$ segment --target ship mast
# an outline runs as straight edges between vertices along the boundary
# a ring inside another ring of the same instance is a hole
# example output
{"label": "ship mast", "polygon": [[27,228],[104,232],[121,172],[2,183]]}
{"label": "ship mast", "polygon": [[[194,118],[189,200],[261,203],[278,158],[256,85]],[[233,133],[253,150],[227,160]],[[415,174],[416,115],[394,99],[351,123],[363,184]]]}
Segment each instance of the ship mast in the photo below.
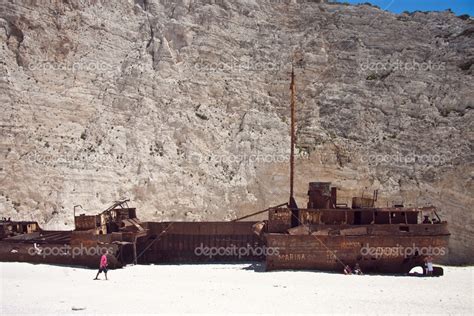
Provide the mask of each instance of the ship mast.
{"label": "ship mast", "polygon": [[290,87],[291,93],[291,138],[290,161],[290,196],[288,205],[291,210],[292,215],[291,218],[291,227],[295,227],[300,225],[299,216],[299,212],[297,204],[294,198],[294,158],[295,136],[295,96],[296,92],[295,83],[295,79],[293,66],[292,64],[291,81]]}
{"label": "ship mast", "polygon": [[295,89],[294,70],[292,64],[291,81],[290,87],[291,93],[291,133],[291,138],[290,161],[290,198],[289,202],[290,206],[294,200],[294,158],[295,136]]}

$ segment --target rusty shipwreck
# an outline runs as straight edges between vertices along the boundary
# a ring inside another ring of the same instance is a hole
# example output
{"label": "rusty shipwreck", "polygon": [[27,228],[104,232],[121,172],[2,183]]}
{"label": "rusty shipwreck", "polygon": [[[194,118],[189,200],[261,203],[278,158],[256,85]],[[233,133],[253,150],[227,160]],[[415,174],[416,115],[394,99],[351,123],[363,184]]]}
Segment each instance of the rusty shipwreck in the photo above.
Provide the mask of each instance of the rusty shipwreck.
{"label": "rusty shipwreck", "polygon": [[[331,182],[313,182],[309,183],[307,208],[298,208],[294,196],[293,188],[294,182],[295,113],[295,80],[293,70],[291,76],[291,145],[290,168],[290,195],[289,202],[269,210],[268,220],[261,222],[255,226],[256,233],[264,239],[266,247],[278,249],[277,253],[268,253],[265,258],[266,270],[289,269],[313,269],[333,271],[341,271],[346,265],[353,266],[358,263],[363,271],[383,273],[407,273],[415,266],[425,267],[424,260],[429,257],[437,259],[447,255],[449,234],[447,223],[440,218],[435,207],[409,208],[398,205],[381,208],[375,207],[378,191],[371,197],[353,197],[349,208],[347,204],[339,204],[337,200],[337,188],[331,186]],[[442,274],[442,268],[436,267],[436,274]]]}
{"label": "rusty shipwreck", "polygon": [[[117,201],[98,215],[74,215],[75,229],[71,231],[50,231],[41,229],[37,222],[16,222],[5,218],[0,221],[0,261],[15,261],[89,266],[97,268],[100,256],[104,251],[108,254],[111,267],[117,268],[127,264],[237,262],[262,262],[266,270],[295,269],[342,271],[345,265],[359,264],[364,272],[389,273],[406,273],[416,266],[424,266],[424,259],[430,256],[434,258],[447,255],[449,234],[447,223],[440,218],[435,207],[411,208],[399,206],[376,208],[377,190],[372,197],[354,197],[350,206],[337,202],[337,189],[328,182],[309,182],[307,208],[299,208],[293,195],[295,131],[295,88],[294,71],[291,77],[291,145],[290,168],[290,201],[231,221],[201,222],[142,222],[137,218],[136,209],[128,206],[128,200]],[[263,221],[247,221],[251,216],[268,212],[268,219]],[[442,269],[438,268],[435,273],[442,274]],[[273,251],[255,251],[263,249]]]}

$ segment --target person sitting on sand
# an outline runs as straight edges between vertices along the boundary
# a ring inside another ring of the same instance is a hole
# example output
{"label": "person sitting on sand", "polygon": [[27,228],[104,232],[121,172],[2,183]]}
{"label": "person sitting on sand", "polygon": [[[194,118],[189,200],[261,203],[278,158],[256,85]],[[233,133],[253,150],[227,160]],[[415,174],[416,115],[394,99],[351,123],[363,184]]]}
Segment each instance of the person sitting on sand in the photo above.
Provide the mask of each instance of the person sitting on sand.
{"label": "person sitting on sand", "polygon": [[353,273],[357,275],[361,275],[363,274],[360,267],[358,263],[357,262],[354,268]]}
{"label": "person sitting on sand", "polygon": [[352,271],[350,267],[348,266],[350,265],[346,265],[344,269],[344,274],[347,275],[351,275],[352,273]]}
{"label": "person sitting on sand", "polygon": [[105,279],[108,280],[107,277],[107,268],[108,264],[107,262],[107,258],[106,254],[103,254],[101,257],[99,269],[96,276],[94,280],[98,280],[98,277],[101,272],[104,272],[105,276]]}
{"label": "person sitting on sand", "polygon": [[429,256],[425,258],[426,275],[431,276],[433,275],[433,258],[430,256]]}

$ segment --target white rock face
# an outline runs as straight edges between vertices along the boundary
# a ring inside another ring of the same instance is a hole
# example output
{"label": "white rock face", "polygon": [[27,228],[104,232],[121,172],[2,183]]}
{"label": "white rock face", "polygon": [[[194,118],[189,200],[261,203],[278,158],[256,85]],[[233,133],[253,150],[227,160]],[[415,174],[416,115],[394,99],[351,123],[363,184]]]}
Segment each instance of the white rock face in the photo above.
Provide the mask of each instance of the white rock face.
{"label": "white rock face", "polygon": [[438,205],[452,232],[450,262],[473,263],[473,222],[472,111],[473,105],[473,21],[448,12],[395,15],[368,5],[352,6],[304,1],[227,1],[223,0],[141,1],[17,1],[1,2],[0,21],[0,215],[17,219],[35,219],[48,228],[73,229],[73,205],[80,205],[89,213],[96,213],[118,198],[130,197],[142,220],[226,220],[288,200],[289,108],[289,75],[292,59],[295,63],[298,99],[298,151],[296,189],[299,204],[305,206],[308,181],[331,181],[340,188],[339,203],[350,202],[350,197],[379,190],[379,206],[398,202],[417,206]]}

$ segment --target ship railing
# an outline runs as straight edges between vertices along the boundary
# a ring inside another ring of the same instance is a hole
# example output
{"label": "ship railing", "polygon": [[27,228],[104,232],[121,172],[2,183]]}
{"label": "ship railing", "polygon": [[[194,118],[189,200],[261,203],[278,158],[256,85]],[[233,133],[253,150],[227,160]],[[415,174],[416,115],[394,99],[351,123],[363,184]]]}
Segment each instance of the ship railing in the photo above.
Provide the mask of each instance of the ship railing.
{"label": "ship railing", "polygon": [[[332,224],[336,223],[341,224],[359,225],[382,224],[438,224],[443,223],[441,220],[434,207],[427,207],[423,208],[370,208],[352,209],[348,208],[326,209],[299,209],[299,217],[302,223],[327,224]],[[430,213],[430,221],[422,221],[425,213]],[[278,212],[283,216],[286,210],[282,209]],[[288,209],[286,212],[290,212]]]}

